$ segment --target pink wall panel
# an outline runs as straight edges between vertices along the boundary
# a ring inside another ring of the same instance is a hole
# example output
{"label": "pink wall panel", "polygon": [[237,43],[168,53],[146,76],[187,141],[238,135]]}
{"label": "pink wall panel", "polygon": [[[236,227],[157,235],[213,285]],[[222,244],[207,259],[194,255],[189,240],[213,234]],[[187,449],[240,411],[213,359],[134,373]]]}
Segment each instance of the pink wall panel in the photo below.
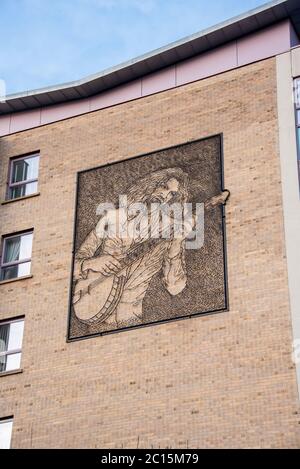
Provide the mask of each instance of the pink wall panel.
{"label": "pink wall panel", "polygon": [[117,87],[90,98],[90,109],[91,111],[100,109],[120,103],[132,100],[141,97],[141,81],[140,79]]}
{"label": "pink wall panel", "polygon": [[288,51],[291,45],[290,42],[291,41],[289,21],[287,20],[258,32],[250,35],[243,38],[238,41],[238,64],[239,66],[264,59],[272,56],[278,54]]}
{"label": "pink wall panel", "polygon": [[10,114],[8,115],[0,116],[0,136],[3,135],[9,134],[10,130],[10,122],[11,116]]}
{"label": "pink wall panel", "polygon": [[11,115],[11,118],[10,133],[12,133],[32,128],[40,125],[40,116],[41,112],[40,108],[32,110],[19,112]]}
{"label": "pink wall panel", "polygon": [[84,113],[89,112],[89,99],[79,99],[81,100],[54,105],[43,108],[41,114],[41,125],[53,122]]}
{"label": "pink wall panel", "polygon": [[218,48],[180,63],[177,66],[177,74],[176,84],[179,85],[194,81],[210,76],[235,68],[237,66],[237,62],[236,41],[227,45]]}
{"label": "pink wall panel", "polygon": [[297,34],[292,24],[290,22],[290,32],[291,42],[291,46],[294,47],[300,44],[300,39]]}
{"label": "pink wall panel", "polygon": [[145,96],[158,92],[172,88],[176,86],[176,77],[175,66],[172,66],[165,69],[153,73],[142,78],[142,95]]}

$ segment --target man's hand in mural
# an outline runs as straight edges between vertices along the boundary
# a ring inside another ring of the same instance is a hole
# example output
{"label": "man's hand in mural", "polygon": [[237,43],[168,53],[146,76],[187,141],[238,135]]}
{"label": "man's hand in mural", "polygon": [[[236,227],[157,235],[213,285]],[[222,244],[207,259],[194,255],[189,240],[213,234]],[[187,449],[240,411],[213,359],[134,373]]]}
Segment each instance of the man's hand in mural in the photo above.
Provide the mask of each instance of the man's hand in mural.
{"label": "man's hand in mural", "polygon": [[184,249],[183,244],[185,239],[183,238],[177,238],[179,239],[174,239],[170,245],[170,246],[168,250],[168,256],[169,260],[173,260],[174,259],[180,255],[182,255],[183,249]]}
{"label": "man's hand in mural", "polygon": [[120,263],[117,259],[112,256],[107,254],[90,259],[84,261],[82,269],[82,273],[84,278],[87,276],[89,271],[96,272],[100,273],[105,276],[109,276],[115,274],[116,274],[120,271],[122,267]]}
{"label": "man's hand in mural", "polygon": [[216,196],[212,197],[212,198],[205,202],[205,209],[209,210],[214,208],[219,205],[225,205],[228,200],[230,196],[230,191],[228,190],[226,190]]}

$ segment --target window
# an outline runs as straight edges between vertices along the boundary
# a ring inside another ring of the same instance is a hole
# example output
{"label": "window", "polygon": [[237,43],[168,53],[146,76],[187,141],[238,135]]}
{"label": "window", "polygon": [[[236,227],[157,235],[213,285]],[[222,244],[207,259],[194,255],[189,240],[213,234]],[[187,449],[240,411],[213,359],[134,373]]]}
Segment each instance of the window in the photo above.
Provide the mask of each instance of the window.
{"label": "window", "polygon": [[33,232],[28,232],[18,235],[3,237],[3,244],[1,262],[1,271],[0,280],[7,280],[25,276],[30,274],[31,264],[31,256],[32,246]]}
{"label": "window", "polygon": [[7,198],[8,200],[17,198],[33,194],[37,192],[38,180],[39,158],[39,154],[35,154],[31,155],[12,159],[10,163],[9,180]]}
{"label": "window", "polygon": [[13,419],[11,416],[10,418],[0,419],[0,449],[10,449],[12,430],[13,423]]}
{"label": "window", "polygon": [[299,78],[295,80],[295,96],[296,116],[296,125],[298,150],[298,164],[299,178],[300,176],[300,78]]}
{"label": "window", "polygon": [[24,328],[24,319],[18,319],[14,320],[6,321],[0,323],[0,372],[6,372],[20,369],[21,359],[23,334]]}

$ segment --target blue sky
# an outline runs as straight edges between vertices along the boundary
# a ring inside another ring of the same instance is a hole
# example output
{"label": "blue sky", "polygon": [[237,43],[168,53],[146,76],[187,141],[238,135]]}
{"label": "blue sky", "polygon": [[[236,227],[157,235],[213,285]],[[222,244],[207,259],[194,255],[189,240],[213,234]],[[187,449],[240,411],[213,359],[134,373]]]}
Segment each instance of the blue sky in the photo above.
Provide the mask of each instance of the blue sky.
{"label": "blue sky", "polygon": [[13,93],[75,80],[117,64],[191,34],[265,3],[267,0],[90,0],[0,0],[0,78],[5,80],[7,93]]}

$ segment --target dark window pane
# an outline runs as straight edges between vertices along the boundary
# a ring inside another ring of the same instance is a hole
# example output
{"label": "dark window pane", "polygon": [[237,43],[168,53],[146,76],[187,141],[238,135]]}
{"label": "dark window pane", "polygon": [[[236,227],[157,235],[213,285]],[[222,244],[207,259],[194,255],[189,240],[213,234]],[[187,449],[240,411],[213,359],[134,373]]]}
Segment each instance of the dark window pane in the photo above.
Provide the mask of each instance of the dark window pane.
{"label": "dark window pane", "polygon": [[20,185],[15,187],[11,187],[9,193],[9,199],[13,199],[36,193],[38,185],[37,181],[34,182]]}
{"label": "dark window pane", "polygon": [[29,164],[24,160],[21,160],[13,162],[12,173],[12,183],[20,182],[25,180],[29,178],[27,176]]}
{"label": "dark window pane", "polygon": [[[10,328],[10,324],[2,324],[4,325],[0,325],[0,352],[5,352],[8,350],[9,336]],[[0,371],[5,371],[6,369],[6,365],[7,359],[6,355],[0,355]]]}
{"label": "dark window pane", "polygon": [[0,357],[0,372],[2,372],[6,371],[7,356],[5,355],[1,356]]}
{"label": "dark window pane", "polygon": [[36,179],[38,176],[39,157],[35,155],[34,157],[30,157],[15,161],[12,164],[12,175],[11,182],[14,183],[28,180],[32,179]]}
{"label": "dark window pane", "polygon": [[19,277],[18,276],[18,265],[13,266],[4,268],[1,269],[1,279],[2,281],[11,279]]}
{"label": "dark window pane", "polygon": [[5,242],[5,246],[4,257],[2,263],[7,263],[17,261],[19,260],[21,243],[21,236],[17,236],[15,237],[6,239]]}
{"label": "dark window pane", "polygon": [[23,263],[12,266],[7,267],[3,267],[1,270],[1,280],[7,280],[24,276],[29,275],[30,273],[31,262],[26,262],[28,263]]}
{"label": "dark window pane", "polygon": [[9,337],[10,325],[11,324],[2,324],[4,325],[0,325],[0,352],[4,352],[8,350]]}
{"label": "dark window pane", "polygon": [[22,197],[26,195],[26,185],[21,185],[19,186],[10,188],[9,199],[14,199],[20,197]]}

